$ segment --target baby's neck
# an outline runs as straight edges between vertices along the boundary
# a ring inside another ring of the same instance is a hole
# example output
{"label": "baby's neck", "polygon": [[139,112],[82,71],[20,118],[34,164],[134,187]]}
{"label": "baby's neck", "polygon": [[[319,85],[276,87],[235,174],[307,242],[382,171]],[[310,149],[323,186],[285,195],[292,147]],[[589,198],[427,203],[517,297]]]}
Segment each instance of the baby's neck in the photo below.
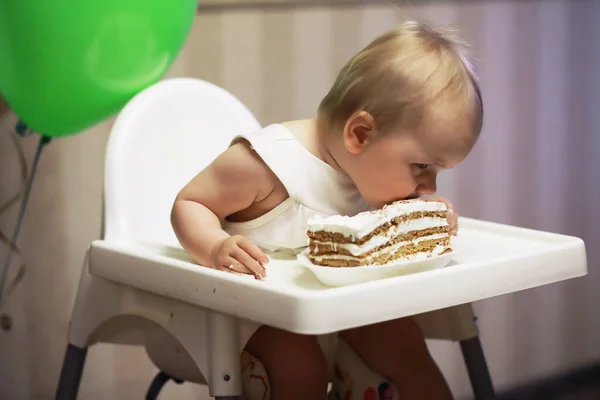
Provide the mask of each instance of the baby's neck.
{"label": "baby's neck", "polygon": [[285,122],[281,124],[292,132],[301,144],[316,157],[322,160],[338,171],[345,173],[338,163],[333,154],[333,149],[337,144],[337,135],[333,132],[328,131],[325,125],[317,118],[308,119]]}
{"label": "baby's neck", "polygon": [[324,123],[317,118],[313,119],[316,144],[318,143],[320,158],[332,167],[340,172],[345,173],[339,164],[335,156],[335,149],[340,143],[340,136],[335,132],[331,132]]}

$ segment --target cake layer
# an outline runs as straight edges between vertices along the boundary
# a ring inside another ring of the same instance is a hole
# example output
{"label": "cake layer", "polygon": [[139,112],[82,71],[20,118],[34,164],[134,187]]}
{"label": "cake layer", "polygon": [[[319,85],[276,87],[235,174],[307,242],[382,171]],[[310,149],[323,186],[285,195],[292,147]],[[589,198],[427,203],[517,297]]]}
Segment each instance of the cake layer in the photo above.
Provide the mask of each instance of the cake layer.
{"label": "cake layer", "polygon": [[450,238],[447,234],[442,237],[437,238],[425,237],[409,242],[401,242],[389,247],[386,247],[368,256],[356,256],[336,254],[324,255],[317,255],[309,254],[309,258],[312,263],[316,265],[335,267],[352,267],[372,265],[383,265],[400,259],[409,260],[415,260],[424,259],[451,251],[450,242]]}
{"label": "cake layer", "polygon": [[367,256],[374,252],[378,251],[387,246],[402,242],[409,242],[422,237],[435,237],[448,236],[448,229],[447,222],[445,225],[440,222],[435,226],[429,228],[402,233],[397,232],[395,228],[400,226],[393,226],[381,235],[375,236],[363,244],[341,243],[330,241],[325,242],[313,240],[309,240],[309,246],[310,252],[316,255],[339,254],[358,256]]}
{"label": "cake layer", "polygon": [[[443,202],[429,201],[425,201],[418,199],[398,201],[386,206],[379,210],[368,212],[363,212],[351,217],[337,215],[324,218],[315,218],[308,221],[308,233],[310,237],[323,232],[340,235],[335,237],[346,237],[351,238],[352,243],[363,238],[379,228],[394,221],[397,223],[411,218],[434,217],[445,217],[447,212],[447,207]],[[317,237],[313,237],[318,240],[323,240]]]}
{"label": "cake layer", "polygon": [[406,227],[406,231],[412,231],[427,228],[423,225],[435,220],[444,220],[447,227],[446,215],[448,211],[417,211],[403,215],[394,217],[386,221],[372,230],[364,232],[363,236],[353,235],[348,235],[338,232],[334,232],[328,229],[316,230],[311,230],[310,225],[307,234],[309,239],[324,242],[353,243],[361,245],[367,242],[377,236],[381,236],[394,225]]}

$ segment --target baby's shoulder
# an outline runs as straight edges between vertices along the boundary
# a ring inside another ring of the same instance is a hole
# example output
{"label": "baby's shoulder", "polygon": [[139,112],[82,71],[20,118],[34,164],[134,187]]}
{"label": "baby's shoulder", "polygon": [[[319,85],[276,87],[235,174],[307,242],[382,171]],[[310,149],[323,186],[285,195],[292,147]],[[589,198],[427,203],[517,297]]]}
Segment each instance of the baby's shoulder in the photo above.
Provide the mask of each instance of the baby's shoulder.
{"label": "baby's shoulder", "polygon": [[267,190],[269,191],[280,184],[278,178],[257,153],[252,148],[249,142],[245,139],[241,139],[233,144],[213,162],[213,167],[223,179],[230,182],[233,180],[246,184],[250,183],[262,189],[262,191]]}

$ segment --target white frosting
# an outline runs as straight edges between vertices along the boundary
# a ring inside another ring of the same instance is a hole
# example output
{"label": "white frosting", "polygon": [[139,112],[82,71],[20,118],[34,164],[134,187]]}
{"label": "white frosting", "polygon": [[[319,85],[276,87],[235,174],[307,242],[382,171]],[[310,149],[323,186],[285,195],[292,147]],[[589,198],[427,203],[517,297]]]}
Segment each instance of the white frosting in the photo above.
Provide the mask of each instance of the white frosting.
{"label": "white frosting", "polygon": [[[418,231],[431,228],[444,227],[448,225],[447,219],[443,218],[436,218],[427,217],[413,220],[409,220],[394,226],[387,230],[384,235],[378,235],[374,236],[364,243],[359,245],[351,243],[325,242],[311,240],[317,247],[314,252],[318,254],[318,245],[329,245],[336,249],[343,249],[347,250],[353,255],[358,256],[370,251],[379,246],[383,245],[396,236],[408,233],[414,231]],[[438,235],[425,237],[431,239],[439,237]]]}
{"label": "white frosting", "polygon": [[381,209],[374,212],[363,212],[351,217],[338,215],[322,218],[313,218],[308,221],[308,231],[322,231],[334,233],[338,233],[355,238],[359,238],[366,235],[378,227],[394,218],[410,214],[416,212],[425,212],[448,211],[446,206],[443,202],[425,201],[418,199],[396,202],[386,206]]}
{"label": "white frosting", "polygon": [[[362,264],[367,265],[375,265],[374,260],[378,258],[383,254],[397,252],[400,248],[412,243],[417,244],[422,241],[427,240],[441,239],[449,234],[440,234],[436,235],[432,235],[415,239],[411,241],[399,242],[392,246],[384,248],[367,257]],[[413,261],[426,259],[430,257],[438,255],[450,248],[450,245],[445,246],[441,245],[437,245],[432,251],[420,252],[414,253],[400,258],[397,260],[408,260]],[[346,255],[334,254],[319,256],[315,256],[311,254],[312,259],[313,258],[318,262],[322,262],[328,260],[343,260],[356,261],[358,257]]]}

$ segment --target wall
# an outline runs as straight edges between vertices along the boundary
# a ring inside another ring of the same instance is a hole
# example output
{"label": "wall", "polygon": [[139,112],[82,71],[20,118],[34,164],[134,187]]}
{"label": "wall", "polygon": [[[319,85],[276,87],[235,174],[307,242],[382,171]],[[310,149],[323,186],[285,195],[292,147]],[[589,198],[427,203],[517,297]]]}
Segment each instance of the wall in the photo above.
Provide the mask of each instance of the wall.
{"label": "wall", "polygon": [[[455,201],[463,215],[580,236],[587,241],[590,273],[584,278],[476,303],[485,348],[495,382],[502,388],[600,360],[600,314],[595,306],[600,300],[600,277],[597,271],[600,216],[593,200],[600,195],[600,120],[596,112],[600,107],[600,47],[596,41],[600,34],[600,1],[551,1],[435,3],[410,7],[386,5],[325,8],[212,11],[197,17],[190,39],[168,76],[195,76],[223,86],[244,101],[263,123],[310,116],[344,61],[368,41],[407,16],[460,27],[473,48],[481,78],[486,108],[485,128],[480,142],[464,164],[440,177],[440,191]],[[86,246],[99,235],[103,154],[111,120],[80,135],[51,143],[43,156],[20,242],[28,270],[22,285],[9,302],[7,310],[14,318],[13,331],[0,333],[0,399],[46,399],[54,392],[65,343],[68,319]],[[82,399],[116,399],[141,398],[154,371],[141,349],[100,346],[91,349],[82,386]],[[432,349],[457,396],[469,394],[469,386],[457,345],[433,342]],[[0,199],[5,199],[18,187],[15,156],[7,136],[13,120],[0,121]],[[202,398],[203,388],[187,385],[169,386],[163,398]],[[15,217],[15,213],[0,218],[0,227],[7,231]],[[35,137],[22,140],[29,156],[35,151]]]}

